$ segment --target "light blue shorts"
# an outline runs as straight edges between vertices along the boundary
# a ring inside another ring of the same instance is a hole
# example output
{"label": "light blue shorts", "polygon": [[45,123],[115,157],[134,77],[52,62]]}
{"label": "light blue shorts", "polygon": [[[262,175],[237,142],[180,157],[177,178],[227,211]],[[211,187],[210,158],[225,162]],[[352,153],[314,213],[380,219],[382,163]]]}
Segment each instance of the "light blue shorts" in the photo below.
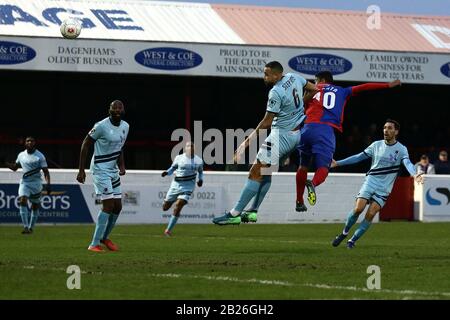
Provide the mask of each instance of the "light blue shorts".
{"label": "light blue shorts", "polygon": [[192,196],[192,195],[195,188],[195,179],[191,181],[186,181],[178,182],[174,180],[172,182],[170,187],[164,200],[166,202],[174,202],[178,199],[184,199],[187,203]]}
{"label": "light blue shorts", "polygon": [[94,187],[96,195],[103,201],[104,200],[115,198],[113,199],[121,199],[122,195],[121,190],[120,184],[121,186],[120,178],[118,172],[114,173],[105,173],[100,173],[92,174],[93,178]]}
{"label": "light blue shorts", "polygon": [[40,182],[22,182],[19,184],[19,188],[18,193],[19,197],[25,196],[29,199],[31,203],[38,204],[40,203],[42,188],[42,183]]}
{"label": "light blue shorts", "polygon": [[372,184],[366,181],[362,186],[356,198],[362,198],[367,200],[370,202],[374,201],[379,204],[381,208],[384,206],[387,200],[390,193],[385,190],[386,189]]}
{"label": "light blue shorts", "polygon": [[275,165],[279,165],[280,161],[284,158],[290,155],[291,152],[295,150],[300,141],[300,130],[292,131],[288,131],[272,130],[269,135],[262,144],[259,150],[256,158],[262,163],[266,164]]}

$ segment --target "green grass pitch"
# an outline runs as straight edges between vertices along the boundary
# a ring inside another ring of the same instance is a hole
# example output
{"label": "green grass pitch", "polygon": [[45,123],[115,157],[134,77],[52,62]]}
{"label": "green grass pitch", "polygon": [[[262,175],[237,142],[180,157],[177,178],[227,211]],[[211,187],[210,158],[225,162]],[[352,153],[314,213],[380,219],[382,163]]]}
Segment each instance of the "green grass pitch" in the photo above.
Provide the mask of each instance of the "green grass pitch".
{"label": "green grass pitch", "polygon": [[[33,235],[22,235],[18,226],[0,226],[0,299],[247,299],[450,299],[450,223],[421,223],[395,222],[374,224],[353,250],[348,250],[343,242],[339,248],[331,247],[331,241],[342,228],[342,224],[257,225],[223,226],[182,224],[182,220],[174,229],[174,237],[168,239],[162,235],[164,225],[118,225],[110,236],[121,248],[120,252],[92,253],[87,250],[94,227],[81,225],[69,226],[37,226]],[[367,268],[371,265],[378,265],[381,271],[381,290],[367,290]],[[69,290],[66,285],[69,276],[66,272],[68,265],[78,265],[81,270],[81,290]]]}

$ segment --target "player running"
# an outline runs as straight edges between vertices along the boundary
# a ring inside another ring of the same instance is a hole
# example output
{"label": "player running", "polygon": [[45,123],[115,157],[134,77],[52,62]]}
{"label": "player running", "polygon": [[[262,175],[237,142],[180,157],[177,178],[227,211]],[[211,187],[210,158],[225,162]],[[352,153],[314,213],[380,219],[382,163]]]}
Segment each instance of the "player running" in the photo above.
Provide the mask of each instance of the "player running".
{"label": "player running", "polygon": [[[213,223],[220,225],[237,224],[244,222],[256,222],[258,209],[269,189],[271,184],[271,174],[262,175],[261,170],[273,166],[277,167],[281,158],[287,156],[294,150],[300,140],[300,129],[305,119],[304,108],[302,100],[304,89],[311,91],[316,89],[314,85],[298,74],[290,73],[283,74],[283,67],[278,61],[272,61],[265,65],[264,72],[264,81],[267,86],[272,86],[268,96],[267,111],[263,119],[249,136],[238,148],[235,155],[235,160],[239,159],[252,140],[256,138],[260,130],[271,128],[271,132],[259,150],[256,159],[249,172],[249,176],[239,199],[233,208],[222,216],[213,219]],[[255,197],[252,208],[243,213],[246,205]]]}
{"label": "player running", "polygon": [[371,169],[367,172],[365,181],[357,196],[355,208],[350,211],[347,218],[345,226],[341,234],[337,236],[332,243],[335,248],[346,238],[351,228],[356,222],[368,203],[369,206],[364,219],[360,224],[352,237],[347,243],[348,248],[354,248],[356,242],[369,228],[374,217],[379,212],[386,202],[391,191],[402,164],[403,164],[411,176],[413,176],[418,183],[423,183],[423,173],[417,174],[414,166],[410,161],[407,148],[396,140],[400,127],[399,123],[395,120],[387,119],[383,129],[384,140],[375,141],[361,153],[354,155],[343,160],[337,161],[333,160],[331,166],[333,168],[339,166],[354,164],[370,158],[372,159]]}
{"label": "player running", "polygon": [[[329,167],[335,150],[335,139],[334,128],[342,133],[342,125],[344,118],[344,109],[346,104],[350,97],[364,91],[391,88],[401,85],[399,80],[388,83],[370,83],[344,88],[333,84],[333,77],[330,71],[322,71],[315,75],[315,82],[319,92],[312,92],[306,94],[304,99],[306,104],[306,119],[305,124],[301,131],[302,138],[298,146],[300,157],[300,164],[296,176],[296,211],[302,212],[307,210],[303,198],[303,194],[306,186],[308,190],[308,201],[310,205],[315,205],[316,201],[316,195],[315,188],[325,181],[329,171]],[[314,161],[315,173],[312,180],[307,180],[308,167],[313,157]]]}
{"label": "player running", "polygon": [[79,166],[79,170],[76,180],[81,183],[84,183],[86,178],[85,169],[85,164],[88,151],[90,147],[94,144],[94,152],[90,166],[96,195],[102,200],[102,208],[99,212],[95,230],[92,241],[87,250],[98,252],[105,252],[99,243],[103,243],[110,251],[117,251],[118,247],[108,238],[115,224],[122,209],[120,181],[120,176],[126,173],[123,154],[123,149],[129,130],[129,124],[121,119],[125,113],[122,101],[116,100],[110,104],[109,111],[109,116],[101,121],[97,122],[85,138],[81,147]]}
{"label": "player running", "polygon": [[[19,199],[19,210],[24,228],[21,234],[31,234],[39,215],[39,211],[41,195],[43,189],[42,182],[41,169],[44,173],[44,177],[46,181],[46,190],[47,194],[50,194],[50,175],[45,157],[40,151],[36,149],[36,142],[34,138],[30,136],[25,139],[25,150],[19,153],[15,163],[6,163],[7,167],[14,171],[15,171],[20,167],[22,167],[24,173],[20,181],[18,193]],[[31,217],[28,208],[28,199],[31,203]]]}
{"label": "player running", "polygon": [[198,172],[198,180],[197,184],[200,188],[203,184],[203,161],[199,156],[195,155],[194,143],[188,141],[186,144],[184,153],[176,156],[170,168],[166,171],[162,172],[161,176],[164,177],[175,172],[175,177],[172,182],[163,203],[163,210],[166,211],[175,203],[175,205],[172,216],[164,233],[168,237],[172,236],[172,231],[180,215],[182,209],[188,202],[195,188],[195,184]]}

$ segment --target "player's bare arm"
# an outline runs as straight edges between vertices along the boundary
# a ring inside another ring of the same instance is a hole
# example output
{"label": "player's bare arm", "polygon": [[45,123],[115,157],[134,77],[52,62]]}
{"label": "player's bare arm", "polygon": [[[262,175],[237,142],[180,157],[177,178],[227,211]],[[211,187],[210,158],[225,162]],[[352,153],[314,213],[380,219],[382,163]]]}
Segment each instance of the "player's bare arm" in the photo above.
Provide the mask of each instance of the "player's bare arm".
{"label": "player's bare arm", "polygon": [[419,173],[415,175],[414,176],[414,180],[419,184],[423,184],[425,179],[424,177],[424,173]]}
{"label": "player's bare arm", "polygon": [[395,80],[389,83],[389,88],[393,88],[399,86],[401,86],[401,81],[397,79],[398,80]]}
{"label": "player's bare arm", "polygon": [[319,90],[316,86],[316,85],[308,81],[307,81],[305,86],[304,87],[306,91],[313,91],[318,92]]}
{"label": "player's bare arm", "polygon": [[254,140],[257,136],[258,135],[260,130],[263,129],[267,129],[271,127],[273,120],[276,115],[276,113],[269,112],[267,111],[264,117],[260,122],[256,128],[241,144],[237,149],[234,156],[234,161],[237,162],[245,151],[245,149],[249,146],[250,142]]}
{"label": "player's bare arm", "polygon": [[6,162],[5,165],[10,169],[13,171],[17,171],[17,170],[19,167],[20,166],[16,163],[14,163]]}
{"label": "player's bare arm", "polygon": [[332,159],[331,166],[331,168],[334,168],[338,166],[337,161],[334,159]]}
{"label": "player's bare arm", "polygon": [[47,167],[43,167],[45,168],[42,168],[44,174],[44,178],[46,182],[47,186],[46,184],[46,190],[47,194],[50,194],[51,191],[50,186],[51,183],[50,179],[50,175],[49,171]]}
{"label": "player's bare arm", "polygon": [[79,162],[79,171],[77,175],[77,181],[84,184],[86,176],[85,171],[85,163],[89,149],[94,143],[96,141],[88,135],[87,135],[83,141],[81,148]]}
{"label": "player's bare arm", "polygon": [[121,176],[126,174],[125,164],[124,160],[123,149],[120,155],[118,160],[119,164],[119,175],[121,175]]}
{"label": "player's bare arm", "polygon": [[308,81],[304,87],[305,91],[303,98],[303,102],[306,103],[312,99],[319,90],[314,84]]}

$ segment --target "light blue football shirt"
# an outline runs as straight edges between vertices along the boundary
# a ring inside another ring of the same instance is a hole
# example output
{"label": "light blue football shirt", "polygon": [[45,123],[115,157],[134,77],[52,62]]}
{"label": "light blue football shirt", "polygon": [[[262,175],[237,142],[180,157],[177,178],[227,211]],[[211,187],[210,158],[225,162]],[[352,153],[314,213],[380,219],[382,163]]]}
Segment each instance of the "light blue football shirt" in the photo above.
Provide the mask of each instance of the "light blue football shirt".
{"label": "light blue football shirt", "polygon": [[409,171],[410,171],[411,162],[410,162],[407,148],[399,142],[389,145],[383,140],[379,140],[374,142],[364,150],[364,154],[372,159],[371,167],[367,174],[367,182],[375,185],[379,187],[382,186],[389,193],[392,189],[396,178],[401,168],[403,162]]}
{"label": "light blue football shirt", "polygon": [[181,182],[182,181],[195,181],[198,171],[199,175],[199,180],[203,180],[203,161],[200,157],[196,155],[192,159],[184,153],[176,156],[171,166],[167,171],[170,176],[175,170],[175,181]]}
{"label": "light blue football shirt", "polygon": [[95,140],[93,156],[91,160],[90,171],[95,174],[102,172],[114,173],[118,171],[117,161],[121,153],[129,131],[129,124],[122,119],[119,126],[113,125],[108,117],[96,123],[89,133],[89,136]]}
{"label": "light blue football shirt", "polygon": [[48,167],[45,157],[41,152],[36,149],[33,153],[30,154],[25,150],[19,153],[16,160],[16,164],[21,166],[23,170],[23,176],[20,182],[42,182],[41,169]]}
{"label": "light blue football shirt", "polygon": [[291,73],[286,73],[281,80],[280,80],[270,89],[267,105],[267,111],[277,114],[272,123],[272,129],[287,130],[291,130],[295,128],[305,119],[303,99],[303,89],[307,82],[306,79],[297,74]]}

